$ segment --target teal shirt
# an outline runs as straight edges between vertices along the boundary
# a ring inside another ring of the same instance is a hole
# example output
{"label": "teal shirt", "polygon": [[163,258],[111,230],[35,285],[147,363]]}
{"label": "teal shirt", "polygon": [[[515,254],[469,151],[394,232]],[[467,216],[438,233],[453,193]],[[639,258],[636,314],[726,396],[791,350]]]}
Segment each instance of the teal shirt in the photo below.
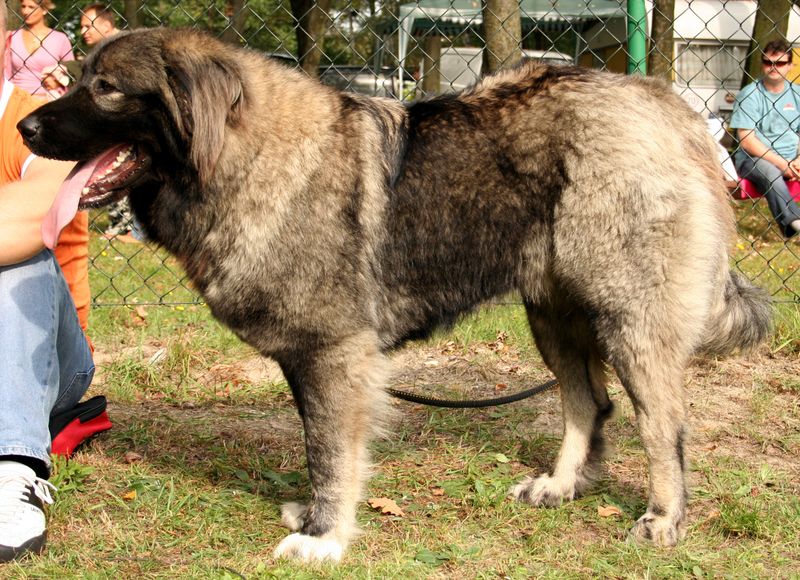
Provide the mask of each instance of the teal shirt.
{"label": "teal shirt", "polygon": [[794,84],[787,81],[783,93],[770,93],[764,86],[762,82],[758,81],[743,88],[737,96],[729,126],[734,129],[755,129],[755,134],[760,141],[786,159],[791,160],[797,158],[800,126],[800,90]]}

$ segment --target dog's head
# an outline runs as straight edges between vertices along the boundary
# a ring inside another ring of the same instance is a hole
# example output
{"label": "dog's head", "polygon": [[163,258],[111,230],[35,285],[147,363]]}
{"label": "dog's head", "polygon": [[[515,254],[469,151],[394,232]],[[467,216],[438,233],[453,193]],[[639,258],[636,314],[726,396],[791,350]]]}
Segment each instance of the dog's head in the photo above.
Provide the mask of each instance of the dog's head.
{"label": "dog's head", "polygon": [[68,94],[38,109],[19,123],[18,127],[26,143],[34,153],[49,158],[80,161],[89,180],[81,184],[81,208],[102,206],[138,188],[152,188],[165,181],[193,181],[202,187],[210,179],[225,144],[225,129],[240,122],[245,99],[243,84],[234,53],[220,42],[201,32],[152,29],[120,34],[103,42],[84,62],[82,78]]}

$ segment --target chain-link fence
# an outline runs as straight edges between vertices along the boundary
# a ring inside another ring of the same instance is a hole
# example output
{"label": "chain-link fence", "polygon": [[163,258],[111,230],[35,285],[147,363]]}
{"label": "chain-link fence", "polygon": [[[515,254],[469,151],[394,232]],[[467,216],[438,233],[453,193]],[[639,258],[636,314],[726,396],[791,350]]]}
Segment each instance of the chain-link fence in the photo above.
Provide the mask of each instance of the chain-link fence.
{"label": "chain-link fence", "polygon": [[[791,0],[567,0],[420,0],[409,2],[367,0],[182,0],[174,1],[128,0],[109,2],[110,14],[120,29],[144,26],[195,27],[206,29],[228,41],[262,51],[342,89],[406,100],[422,98],[467,87],[484,73],[521,58],[533,58],[560,65],[570,64],[619,72],[643,71],[667,79],[692,107],[709,120],[709,129],[720,141],[720,165],[728,177],[740,235],[734,254],[734,265],[781,300],[800,302],[800,247],[795,238],[787,241],[765,199],[742,186],[729,155],[739,147],[729,125],[737,94],[745,86],[773,69],[760,63],[766,42],[780,37],[800,46],[800,13]],[[136,225],[128,222],[129,216],[121,207],[119,212],[92,213],[92,290],[95,305],[142,303],[178,303],[198,301],[176,262],[158,249],[139,240]],[[78,60],[91,48],[93,33],[111,34],[100,6],[66,3],[50,6],[49,0],[8,1],[18,25],[37,7],[49,7],[47,21],[54,30],[65,33]],[[30,46],[10,41],[8,50],[25,62]],[[790,82],[800,76],[800,60],[781,72]],[[796,132],[799,119],[788,123]]]}

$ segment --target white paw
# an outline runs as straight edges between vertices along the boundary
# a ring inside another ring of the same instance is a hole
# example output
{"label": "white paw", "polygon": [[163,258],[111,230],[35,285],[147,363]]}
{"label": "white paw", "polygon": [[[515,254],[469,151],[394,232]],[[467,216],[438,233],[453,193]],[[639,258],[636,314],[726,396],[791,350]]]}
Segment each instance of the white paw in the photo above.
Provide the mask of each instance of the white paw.
{"label": "white paw", "polygon": [[293,559],[308,563],[328,561],[337,562],[341,560],[344,550],[344,546],[336,540],[319,538],[298,533],[292,533],[281,541],[273,553],[275,558],[282,558]]}
{"label": "white paw", "polygon": [[307,506],[296,502],[289,502],[281,505],[281,524],[293,532],[299,531],[302,527],[304,523],[307,510]]}
{"label": "white paw", "polygon": [[637,540],[651,542],[657,546],[668,547],[675,546],[679,541],[685,537],[686,530],[684,525],[667,516],[657,516],[648,512],[638,519],[633,527],[630,531],[630,536]]}
{"label": "white paw", "polygon": [[528,476],[511,488],[509,495],[517,500],[537,506],[557,507],[561,505],[563,501],[568,501],[574,499],[576,495],[576,487],[574,482],[565,482],[547,475],[542,475],[534,479]]}

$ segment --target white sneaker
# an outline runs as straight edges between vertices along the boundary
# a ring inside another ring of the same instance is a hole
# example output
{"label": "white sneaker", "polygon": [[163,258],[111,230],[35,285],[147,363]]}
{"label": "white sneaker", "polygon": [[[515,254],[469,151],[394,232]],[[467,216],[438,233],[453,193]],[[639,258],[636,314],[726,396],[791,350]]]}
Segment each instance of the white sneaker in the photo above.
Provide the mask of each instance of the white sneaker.
{"label": "white sneaker", "polygon": [[43,550],[46,539],[46,520],[43,508],[44,503],[53,504],[50,490],[55,491],[55,487],[45,480],[38,478],[33,470],[27,466],[13,461],[0,461],[0,562],[7,562],[20,557],[29,552],[39,553]]}
{"label": "white sneaker", "polygon": [[794,220],[790,225],[794,230],[800,233],[800,219],[796,220]]}

